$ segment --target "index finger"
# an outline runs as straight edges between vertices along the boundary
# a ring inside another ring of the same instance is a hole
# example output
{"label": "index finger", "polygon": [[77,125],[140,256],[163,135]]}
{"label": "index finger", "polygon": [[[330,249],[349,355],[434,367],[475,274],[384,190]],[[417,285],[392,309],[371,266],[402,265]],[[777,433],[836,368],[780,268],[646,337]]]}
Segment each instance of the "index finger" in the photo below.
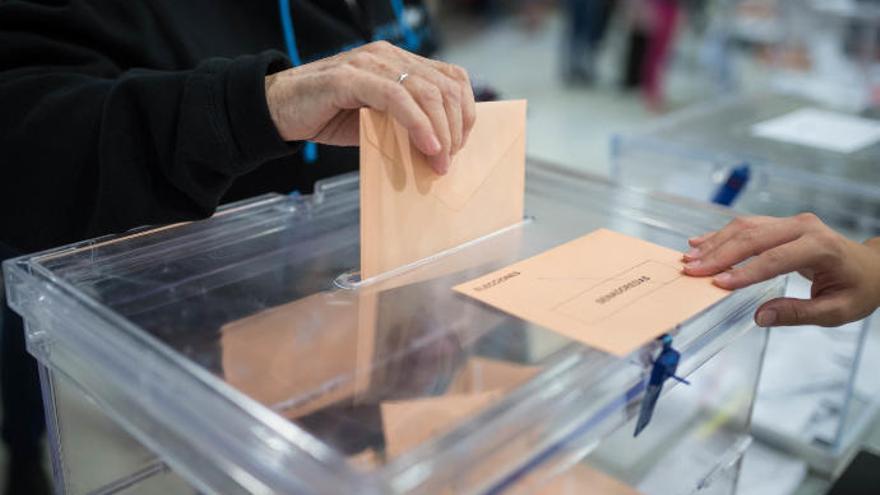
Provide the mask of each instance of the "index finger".
{"label": "index finger", "polygon": [[692,248],[685,256],[688,261],[700,258],[716,249],[741,232],[772,221],[777,219],[771,217],[753,216],[746,217],[738,217],[731,221],[718,231],[708,233],[688,241]]}
{"label": "index finger", "polygon": [[819,255],[814,247],[804,240],[800,239],[765,251],[743,266],[737,267],[718,275],[714,279],[716,285],[726,289],[736,289],[748,286],[799,270],[814,263]]}
{"label": "index finger", "polygon": [[714,275],[727,269],[753,256],[760,255],[766,251],[798,239],[801,235],[800,230],[790,222],[783,220],[776,222],[765,222],[738,228],[721,242],[716,244],[711,249],[702,252],[700,256],[685,264],[685,273],[696,276]]}

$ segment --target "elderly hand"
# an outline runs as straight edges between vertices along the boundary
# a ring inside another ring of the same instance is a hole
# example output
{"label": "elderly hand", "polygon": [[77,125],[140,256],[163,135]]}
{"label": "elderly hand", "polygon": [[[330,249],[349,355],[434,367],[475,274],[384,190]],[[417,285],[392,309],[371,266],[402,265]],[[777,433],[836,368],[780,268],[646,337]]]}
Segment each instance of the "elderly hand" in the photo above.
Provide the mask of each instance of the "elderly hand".
{"label": "elderly hand", "polygon": [[[358,108],[368,107],[387,112],[407,129],[412,143],[429,158],[431,165],[438,174],[447,172],[452,156],[462,148],[475,121],[475,101],[467,73],[459,67],[421,57],[384,42],[375,42],[359,48],[268,76],[266,80],[266,94],[270,113],[282,138],[289,141],[308,140],[331,145],[350,146],[358,144],[359,121]],[[397,82],[403,73],[409,74],[402,83]]]}
{"label": "elderly hand", "polygon": [[[714,284],[727,289],[737,289],[795,271],[812,281],[810,300],[780,298],[769,301],[758,309],[755,320],[762,327],[811,324],[829,327],[837,326],[869,316],[880,304],[880,237],[861,244],[846,238],[825,225],[812,213],[786,218],[762,217],[746,217],[736,219],[722,229],[690,240],[692,248],[685,256],[685,274],[697,276],[714,275]],[[741,266],[734,266],[750,257],[751,261]]]}

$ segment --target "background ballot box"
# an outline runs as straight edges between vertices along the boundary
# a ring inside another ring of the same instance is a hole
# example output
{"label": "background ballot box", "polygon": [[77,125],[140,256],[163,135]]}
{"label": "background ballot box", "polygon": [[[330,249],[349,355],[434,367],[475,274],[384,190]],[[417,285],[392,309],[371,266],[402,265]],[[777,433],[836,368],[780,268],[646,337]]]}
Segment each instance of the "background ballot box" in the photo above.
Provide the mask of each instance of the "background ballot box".
{"label": "background ballot box", "polygon": [[4,267],[10,303],[26,319],[28,348],[41,362],[55,480],[67,494],[258,493],[558,493],[733,494],[743,452],[750,443],[749,420],[767,333],[753,327],[752,314],[759,304],[783,292],[782,279],[735,292],[671,331],[673,347],[682,354],[677,373],[691,385],[666,382],[649,426],[635,439],[633,433],[660,341],[651,341],[625,357],[616,357],[528,323],[454,292],[451,287],[603,227],[681,250],[688,236],[720,226],[730,218],[722,209],[633,192],[590,177],[532,162],[527,175],[526,209],[529,216],[522,223],[388,276],[358,282],[359,224],[357,177],[345,176],[319,184],[314,195],[302,197],[268,195],[224,207],[209,220],[142,230],[90,241],[9,261]]}
{"label": "background ballot box", "polygon": [[778,90],[791,94],[795,94],[839,108],[856,111],[877,105],[876,91],[880,82],[880,66],[877,62],[878,37],[877,32],[880,27],[880,7],[876,3],[856,0],[823,0],[783,1],[775,10],[780,19],[780,39],[769,46],[770,66],[773,74],[772,82]]}
{"label": "background ballot box", "polygon": [[[827,110],[797,98],[773,94],[736,97],[682,111],[639,134],[616,136],[612,142],[612,175],[616,181],[637,188],[729,204],[740,213],[785,216],[812,211],[837,230],[859,241],[880,234],[880,121]],[[871,368],[880,358],[880,338],[875,317],[834,329],[802,327],[771,332],[753,423],[756,436],[801,455],[818,471],[833,472],[844,465],[877,410],[880,387]],[[809,297],[809,281],[797,275],[790,277],[788,293],[797,297]]]}
{"label": "background ballot box", "polygon": [[737,68],[744,69],[734,55],[739,51],[726,48],[731,45],[747,48],[773,87],[785,93],[797,95],[842,109],[857,111],[877,106],[877,88],[880,81],[880,65],[875,57],[878,47],[877,31],[880,26],[880,8],[875,2],[859,0],[739,0],[735,2],[720,2],[711,14],[710,29],[713,34],[708,45],[717,75],[727,82],[748,83],[747,79],[736,82]]}

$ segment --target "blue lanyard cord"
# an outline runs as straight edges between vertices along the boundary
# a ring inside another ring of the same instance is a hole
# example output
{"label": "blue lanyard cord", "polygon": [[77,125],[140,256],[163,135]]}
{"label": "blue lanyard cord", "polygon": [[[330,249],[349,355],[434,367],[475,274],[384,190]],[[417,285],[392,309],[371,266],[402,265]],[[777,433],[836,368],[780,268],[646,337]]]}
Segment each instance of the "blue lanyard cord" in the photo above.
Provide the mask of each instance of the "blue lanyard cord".
{"label": "blue lanyard cord", "polygon": [[419,49],[421,44],[421,39],[410,27],[406,22],[404,16],[404,9],[403,0],[391,0],[391,5],[402,35],[404,39],[405,47],[409,50],[414,51]]}
{"label": "blue lanyard cord", "polygon": [[286,47],[289,56],[294,67],[300,66],[302,63],[298,49],[290,9],[289,0],[279,0],[280,12],[282,25]]}
{"label": "blue lanyard cord", "polygon": [[[288,54],[292,64],[295,68],[303,64],[300,55],[297,45],[296,37],[293,25],[289,0],[279,0],[280,13],[285,42]],[[318,147],[316,143],[310,141],[305,143],[303,150],[303,158],[306,163],[313,163],[317,161],[318,157]]]}

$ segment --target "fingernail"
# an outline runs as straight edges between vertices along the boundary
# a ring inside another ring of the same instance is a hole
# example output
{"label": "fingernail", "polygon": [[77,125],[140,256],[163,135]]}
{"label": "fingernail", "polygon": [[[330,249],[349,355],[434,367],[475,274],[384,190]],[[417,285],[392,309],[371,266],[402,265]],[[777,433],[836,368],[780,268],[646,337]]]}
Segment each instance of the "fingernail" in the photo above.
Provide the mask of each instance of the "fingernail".
{"label": "fingernail", "polygon": [[442,157],[438,157],[434,159],[435,169],[439,175],[446,175],[449,169],[450,165],[450,159]]}
{"label": "fingernail", "polygon": [[686,253],[684,254],[685,258],[692,259],[698,258],[700,255],[700,250],[697,248],[692,248]]}
{"label": "fingernail", "polygon": [[726,285],[730,283],[733,277],[731,273],[727,272],[722,272],[714,277],[713,280],[716,284]]}
{"label": "fingernail", "polygon": [[777,312],[772,309],[767,309],[759,312],[756,316],[756,323],[761,327],[769,327],[773,326],[776,322],[777,318]]}
{"label": "fingernail", "polygon": [[700,260],[693,260],[688,262],[684,265],[686,269],[691,270],[699,267],[702,263]]}
{"label": "fingernail", "polygon": [[442,150],[442,146],[437,137],[432,135],[429,141],[429,145],[428,147],[429,153],[433,155],[438,153]]}

